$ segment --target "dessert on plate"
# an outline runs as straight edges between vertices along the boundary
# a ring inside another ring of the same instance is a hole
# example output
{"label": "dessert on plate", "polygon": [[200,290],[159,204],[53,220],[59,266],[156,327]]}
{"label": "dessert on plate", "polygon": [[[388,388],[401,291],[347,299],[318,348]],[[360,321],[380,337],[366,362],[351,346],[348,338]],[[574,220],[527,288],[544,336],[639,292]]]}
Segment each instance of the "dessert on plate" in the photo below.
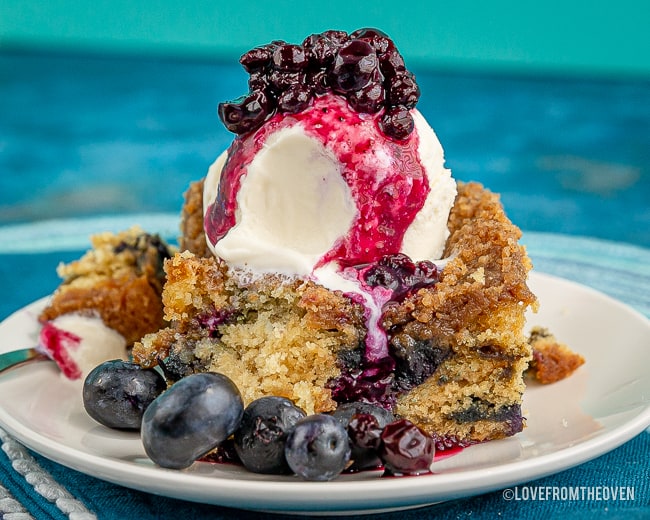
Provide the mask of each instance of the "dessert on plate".
{"label": "dessert on plate", "polygon": [[531,345],[524,332],[526,310],[538,305],[526,282],[531,263],[519,240],[521,232],[507,217],[498,197],[477,183],[457,183],[445,167],[442,145],[416,106],[421,91],[392,40],[378,30],[364,29],[354,32],[330,31],[310,36],[299,46],[277,41],[248,51],[240,60],[249,75],[249,93],[219,106],[219,118],[235,136],[233,144],[214,161],[206,176],[189,186],[183,209],[179,252],[163,263],[167,278],[161,293],[166,326],[144,335],[133,347],[133,359],[145,368],[159,364],[170,382],[194,373],[219,372],[229,377],[238,386],[245,403],[269,395],[289,398],[308,414],[333,411],[344,402],[373,402],[412,422],[434,437],[438,449],[506,437],[521,431],[525,423],[521,407],[525,371],[533,358]]}

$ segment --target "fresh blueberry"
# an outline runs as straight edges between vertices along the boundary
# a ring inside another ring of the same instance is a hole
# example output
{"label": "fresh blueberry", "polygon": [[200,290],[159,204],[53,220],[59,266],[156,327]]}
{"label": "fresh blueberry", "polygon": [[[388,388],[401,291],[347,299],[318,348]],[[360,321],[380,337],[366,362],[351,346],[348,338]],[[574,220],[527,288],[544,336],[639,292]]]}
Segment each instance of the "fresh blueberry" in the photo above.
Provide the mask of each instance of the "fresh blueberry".
{"label": "fresh blueberry", "polygon": [[344,470],[350,459],[351,450],[347,433],[339,421],[331,416],[323,414],[316,414],[304,418],[298,421],[288,436],[285,448],[285,456],[291,470],[304,480],[317,481],[324,481],[333,479]]}
{"label": "fresh blueberry", "polygon": [[348,425],[347,430],[352,446],[361,449],[375,452],[380,447],[382,429],[374,416],[370,414],[358,414],[353,416]]}
{"label": "fresh blueberry", "polygon": [[378,405],[365,402],[359,401],[340,404],[332,414],[333,417],[336,418],[346,429],[353,416],[360,414],[369,414],[375,417],[382,428],[389,423],[394,421],[394,416],[390,411]]}
{"label": "fresh blueberry", "polygon": [[[363,438],[368,432],[368,436],[379,435],[386,425],[394,421],[393,413],[378,405],[362,402],[342,403],[332,415],[345,427],[350,438],[352,451],[350,456],[353,463],[349,469],[353,471],[376,468],[381,466],[382,462],[378,455],[377,446],[369,446]],[[373,418],[378,432],[372,423],[367,417]],[[365,416],[367,419],[358,419]]]}
{"label": "fresh blueberry", "polygon": [[255,473],[274,474],[284,474],[292,472],[285,459],[284,450],[288,431],[294,426],[297,421],[305,416],[305,412],[294,405],[294,403],[286,398],[270,396],[260,398],[250,403],[244,411],[241,423],[234,435],[234,445],[240,460],[247,469]]}
{"label": "fresh blueberry", "polygon": [[107,427],[119,429],[140,429],[143,414],[152,401],[166,388],[166,384],[162,376],[156,371],[152,369],[143,369],[138,364],[119,360],[113,360],[104,362],[92,370],[85,379],[82,393],[84,406],[87,412],[94,420]]}
{"label": "fresh blueberry", "polygon": [[143,417],[141,433],[143,445],[148,456],[158,465],[167,468],[181,469],[189,466],[197,459],[213,449],[228,438],[238,428],[243,412],[243,402],[239,390],[229,378],[221,374],[207,372],[190,375],[175,383],[150,404]]}

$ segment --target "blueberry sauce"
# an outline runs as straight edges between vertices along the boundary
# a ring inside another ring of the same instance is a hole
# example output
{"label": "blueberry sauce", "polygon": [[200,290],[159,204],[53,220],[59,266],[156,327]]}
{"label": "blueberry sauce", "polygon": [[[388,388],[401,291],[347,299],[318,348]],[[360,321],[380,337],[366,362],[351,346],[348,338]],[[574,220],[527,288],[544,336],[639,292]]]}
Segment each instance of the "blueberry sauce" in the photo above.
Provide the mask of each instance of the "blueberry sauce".
{"label": "blueberry sauce", "polygon": [[230,321],[235,315],[234,310],[228,309],[220,309],[212,312],[202,314],[196,318],[200,327],[207,330],[211,337],[219,337],[218,327]]}
{"label": "blueberry sauce", "polygon": [[388,409],[392,408],[399,393],[406,391],[424,382],[450,354],[449,349],[442,349],[428,342],[417,342],[406,349],[392,338],[380,324],[384,307],[391,302],[399,302],[419,289],[434,286],[439,280],[437,268],[432,262],[426,261],[415,264],[406,254],[385,255],[376,262],[342,270],[341,276],[357,284],[359,291],[345,294],[364,306],[367,329],[363,355],[358,363],[352,365],[342,358],[340,365],[341,375],[329,382],[333,399],[340,403],[360,400],[378,404]]}
{"label": "blueberry sauce", "polygon": [[79,348],[81,341],[80,337],[70,332],[60,329],[49,321],[44,323],[41,329],[39,337],[39,343],[50,357],[55,361],[65,376],[71,380],[78,379],[82,376],[82,372],[70,355],[69,351]]}
{"label": "blueberry sauce", "polygon": [[331,92],[346,100],[352,109],[360,113],[371,114],[380,113],[379,127],[385,136],[397,140],[406,139],[414,129],[414,122],[410,109],[415,107],[420,97],[420,91],[413,74],[407,70],[403,58],[388,35],[377,29],[363,28],[348,34],[344,31],[331,30],[309,36],[300,44],[290,44],[283,41],[275,41],[252,49],[241,56],[240,63],[249,74],[249,93],[237,99],[218,104],[219,117],[228,130],[239,135],[254,131],[277,113],[294,114],[306,110],[314,97]]}
{"label": "blueberry sauce", "polygon": [[378,131],[378,115],[358,113],[350,108],[344,99],[334,95],[326,95],[315,98],[309,108],[296,114],[276,114],[254,133],[236,137],[228,152],[228,159],[222,170],[216,200],[208,207],[204,223],[207,236],[212,244],[218,243],[236,223],[237,194],[250,164],[272,134],[282,129],[300,124],[307,135],[317,140],[335,155],[340,163],[342,177],[348,185],[357,210],[357,216],[347,234],[339,239],[321,259],[317,267],[336,260],[343,267],[364,264],[379,260],[383,255],[399,253],[405,233],[424,204],[430,190],[427,175],[419,157],[417,132],[413,132],[407,139],[400,142],[387,139]]}

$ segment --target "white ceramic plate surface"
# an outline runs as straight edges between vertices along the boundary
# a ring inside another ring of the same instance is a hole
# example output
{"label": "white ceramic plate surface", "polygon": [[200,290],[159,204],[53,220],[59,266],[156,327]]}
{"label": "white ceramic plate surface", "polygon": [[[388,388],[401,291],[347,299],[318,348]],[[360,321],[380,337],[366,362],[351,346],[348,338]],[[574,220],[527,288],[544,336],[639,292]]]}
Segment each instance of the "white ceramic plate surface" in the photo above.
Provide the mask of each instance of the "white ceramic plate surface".
{"label": "white ceramic plate surface", "polygon": [[[432,475],[404,478],[381,478],[375,471],[345,476],[328,483],[302,482],[296,478],[255,475],[233,465],[198,463],[183,471],[167,470],[154,466],[145,455],[138,434],[113,431],[97,424],[84,413],[81,398],[81,383],[66,382],[52,362],[34,363],[0,375],[0,426],[26,446],[52,460],[92,476],[143,491],[193,501],[254,510],[328,514],[351,513],[408,508],[482,493],[522,483],[569,468],[612,450],[650,426],[650,321],[624,304],[576,283],[534,272],[529,283],[540,300],[540,313],[529,317],[529,324],[549,327],[557,337],[585,356],[587,363],[568,379],[548,386],[532,385],[527,388],[523,406],[528,428],[511,438],[470,447],[451,457],[435,461]],[[0,326],[0,352],[35,345],[38,332],[36,317],[45,300],[40,300],[8,317]]]}

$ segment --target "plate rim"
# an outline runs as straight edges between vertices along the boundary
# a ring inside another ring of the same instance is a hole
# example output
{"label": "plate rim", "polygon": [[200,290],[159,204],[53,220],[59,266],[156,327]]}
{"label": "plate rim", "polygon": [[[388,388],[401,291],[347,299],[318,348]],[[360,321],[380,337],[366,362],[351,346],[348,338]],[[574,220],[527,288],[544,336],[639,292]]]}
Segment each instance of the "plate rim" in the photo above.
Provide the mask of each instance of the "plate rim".
{"label": "plate rim", "polygon": [[[305,482],[298,479],[269,480],[241,479],[232,476],[198,475],[191,473],[169,470],[152,465],[135,465],[86,452],[58,443],[27,427],[0,408],[0,427],[26,447],[48,459],[89,476],[142,491],[195,502],[259,511],[314,513],[320,511],[355,513],[425,505],[438,501],[471,496],[534,480],[566,470],[605,454],[627,442],[650,426],[650,401],[647,405],[621,424],[574,445],[527,459],[508,461],[495,466],[437,474],[423,475],[413,478],[368,479],[351,481],[344,478],[328,482]],[[620,308],[650,328],[650,320],[634,308],[598,290],[571,280],[533,270],[530,275],[542,282],[546,279],[572,286],[576,289]],[[12,313],[1,324],[11,320],[17,313],[43,305],[49,296],[45,296]],[[244,505],[241,501],[241,495],[252,491]],[[292,500],[288,503],[285,495],[292,492]],[[368,497],[360,496],[365,491],[372,491]],[[17,369],[27,373],[29,366]],[[118,472],[128,478],[118,478]],[[190,487],[192,492],[182,491]]]}

